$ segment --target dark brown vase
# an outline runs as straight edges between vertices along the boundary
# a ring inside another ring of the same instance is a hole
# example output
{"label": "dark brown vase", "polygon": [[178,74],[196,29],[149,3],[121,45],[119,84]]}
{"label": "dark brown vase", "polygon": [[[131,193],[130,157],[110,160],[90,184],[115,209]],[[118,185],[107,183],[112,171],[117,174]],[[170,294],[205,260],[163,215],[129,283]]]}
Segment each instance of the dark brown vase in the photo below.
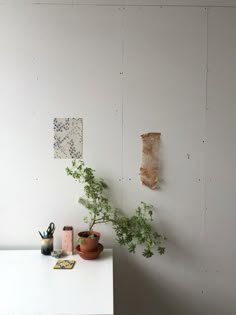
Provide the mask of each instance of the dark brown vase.
{"label": "dark brown vase", "polygon": [[[95,231],[84,231],[79,233],[78,234],[79,238],[81,239],[80,244],[80,251],[83,252],[95,252],[98,250],[98,246],[100,237],[100,233]],[[93,238],[89,237],[91,234],[95,236]]]}

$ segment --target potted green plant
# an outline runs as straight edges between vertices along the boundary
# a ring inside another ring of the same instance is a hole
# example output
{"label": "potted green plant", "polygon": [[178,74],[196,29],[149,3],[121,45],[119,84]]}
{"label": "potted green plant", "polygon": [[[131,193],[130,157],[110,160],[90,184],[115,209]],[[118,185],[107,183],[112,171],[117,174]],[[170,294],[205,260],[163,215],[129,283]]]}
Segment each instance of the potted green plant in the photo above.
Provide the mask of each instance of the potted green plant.
{"label": "potted green plant", "polygon": [[[144,257],[149,258],[154,254],[155,247],[160,254],[164,254],[165,248],[163,245],[163,241],[165,237],[153,230],[152,224],[153,218],[153,206],[142,201],[131,217],[126,216],[120,211],[112,206],[105,194],[105,190],[107,186],[103,179],[95,177],[95,170],[89,167],[86,167],[83,160],[78,161],[74,160],[72,162],[72,166],[66,168],[67,175],[71,176],[76,180],[83,184],[85,197],[79,197],[79,202],[88,209],[89,215],[83,219],[88,223],[88,230],[79,233],[79,238],[80,250],[84,252],[92,252],[97,250],[100,233],[93,230],[95,225],[110,222],[116,234],[119,244],[127,247],[129,252],[135,253],[137,245],[142,245],[144,248],[142,253]],[[91,245],[94,241],[96,244]],[[89,248],[85,246],[93,246]]]}
{"label": "potted green plant", "polygon": [[100,233],[96,231],[90,230],[86,230],[88,231],[82,231],[78,233],[79,238],[80,250],[82,252],[94,252],[98,250],[99,245]]}

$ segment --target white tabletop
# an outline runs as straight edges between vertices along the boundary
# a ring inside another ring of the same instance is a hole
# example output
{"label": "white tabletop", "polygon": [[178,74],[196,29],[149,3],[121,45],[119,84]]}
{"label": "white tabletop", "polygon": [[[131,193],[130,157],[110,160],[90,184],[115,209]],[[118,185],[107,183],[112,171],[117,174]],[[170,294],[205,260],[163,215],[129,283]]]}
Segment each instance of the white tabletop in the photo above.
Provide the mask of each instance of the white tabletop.
{"label": "white tabletop", "polygon": [[78,255],[69,256],[65,259],[75,259],[77,262],[72,270],[55,270],[53,267],[57,260],[49,256],[44,256],[37,250],[0,251],[0,315],[80,315],[103,314],[101,315],[113,314],[113,257],[112,250],[104,250],[104,251],[98,259],[89,261],[81,259]]}

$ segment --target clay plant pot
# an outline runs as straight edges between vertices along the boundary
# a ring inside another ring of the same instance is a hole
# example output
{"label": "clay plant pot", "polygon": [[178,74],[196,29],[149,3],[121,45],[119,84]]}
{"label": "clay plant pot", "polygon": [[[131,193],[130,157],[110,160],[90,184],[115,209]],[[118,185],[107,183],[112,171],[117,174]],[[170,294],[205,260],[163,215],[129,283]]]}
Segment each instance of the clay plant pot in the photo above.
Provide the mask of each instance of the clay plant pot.
{"label": "clay plant pot", "polygon": [[99,243],[98,246],[98,247],[97,251],[88,252],[84,252],[80,251],[80,245],[78,245],[75,249],[75,250],[80,256],[82,258],[86,260],[93,260],[99,257],[99,256],[103,250],[103,245]]}
{"label": "clay plant pot", "polygon": [[[79,233],[78,234],[78,235],[80,239],[80,251],[83,252],[95,252],[98,250],[98,246],[100,237],[100,233],[95,231],[83,231]],[[91,238],[90,235],[91,235],[95,236]]]}

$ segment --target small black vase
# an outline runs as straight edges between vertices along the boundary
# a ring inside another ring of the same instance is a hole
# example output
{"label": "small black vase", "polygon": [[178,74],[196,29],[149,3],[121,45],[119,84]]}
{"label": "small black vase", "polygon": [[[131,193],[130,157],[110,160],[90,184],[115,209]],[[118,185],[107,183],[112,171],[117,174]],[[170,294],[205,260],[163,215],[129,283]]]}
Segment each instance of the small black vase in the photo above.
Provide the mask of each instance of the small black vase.
{"label": "small black vase", "polygon": [[51,238],[42,239],[41,244],[41,253],[44,255],[51,255],[51,253],[53,250],[53,237]]}

